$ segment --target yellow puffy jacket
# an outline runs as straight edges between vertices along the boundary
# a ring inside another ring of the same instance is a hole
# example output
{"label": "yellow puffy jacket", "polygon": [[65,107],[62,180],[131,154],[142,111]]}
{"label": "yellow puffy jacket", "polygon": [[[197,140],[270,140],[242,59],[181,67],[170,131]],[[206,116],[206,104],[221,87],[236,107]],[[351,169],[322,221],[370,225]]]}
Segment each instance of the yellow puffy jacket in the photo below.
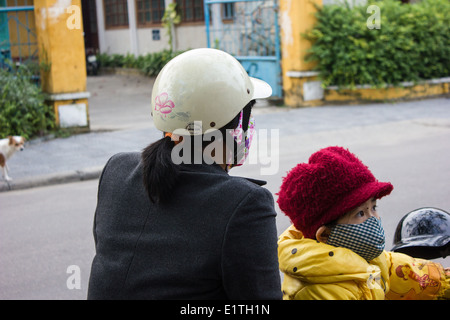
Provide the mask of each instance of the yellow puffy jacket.
{"label": "yellow puffy jacket", "polygon": [[278,239],[278,253],[280,269],[284,274],[284,278],[282,286],[284,300],[354,300],[408,299],[413,300],[450,299],[450,274],[439,264],[426,260],[416,259],[404,254],[384,251],[380,256],[369,262],[364,259],[349,249],[331,246],[312,239],[304,238],[301,232],[291,225]]}

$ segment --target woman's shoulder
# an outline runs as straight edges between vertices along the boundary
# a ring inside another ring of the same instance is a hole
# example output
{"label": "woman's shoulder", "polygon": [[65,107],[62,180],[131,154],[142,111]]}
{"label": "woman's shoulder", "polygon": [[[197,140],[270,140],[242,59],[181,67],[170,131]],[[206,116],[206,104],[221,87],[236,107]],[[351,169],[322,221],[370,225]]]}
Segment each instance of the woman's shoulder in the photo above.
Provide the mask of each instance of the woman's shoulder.
{"label": "woman's shoulder", "polygon": [[224,170],[219,165],[215,164],[210,165],[204,164],[197,165],[181,165],[181,172],[184,182],[197,185],[208,186],[211,192],[224,192],[224,194],[228,194],[236,192],[242,195],[250,193],[260,193],[265,194],[267,193],[271,195],[267,189],[262,187],[266,184],[266,181],[257,179],[231,175]]}
{"label": "woman's shoulder", "polygon": [[104,171],[109,170],[109,171],[118,169],[119,167],[123,172],[126,168],[130,168],[132,170],[136,167],[140,166],[141,164],[141,153],[137,152],[123,152],[115,154],[114,155],[110,157],[106,164],[104,168]]}
{"label": "woman's shoulder", "polygon": [[107,165],[112,164],[127,162],[132,163],[139,163],[141,159],[141,153],[137,152],[122,152],[112,155],[108,161]]}
{"label": "woman's shoulder", "polygon": [[141,156],[140,152],[121,152],[123,153],[118,153],[111,156],[105,165],[102,172],[100,180],[101,182],[105,176],[109,176],[111,180],[112,179],[116,179],[120,176],[127,175],[134,171],[140,166]]}
{"label": "woman's shoulder", "polygon": [[230,176],[227,182],[224,186],[226,190],[235,190],[234,196],[232,198],[237,200],[237,208],[243,208],[246,210],[252,208],[256,210],[261,209],[262,211],[267,210],[261,208],[274,208],[274,199],[272,193],[267,189],[262,185],[264,185],[263,181],[242,177]]}
{"label": "woman's shoulder", "polygon": [[239,189],[248,194],[263,196],[268,197],[273,200],[273,197],[269,190],[263,186],[268,182],[252,178],[248,178],[239,176],[229,176],[228,183],[228,187],[232,186],[231,187]]}

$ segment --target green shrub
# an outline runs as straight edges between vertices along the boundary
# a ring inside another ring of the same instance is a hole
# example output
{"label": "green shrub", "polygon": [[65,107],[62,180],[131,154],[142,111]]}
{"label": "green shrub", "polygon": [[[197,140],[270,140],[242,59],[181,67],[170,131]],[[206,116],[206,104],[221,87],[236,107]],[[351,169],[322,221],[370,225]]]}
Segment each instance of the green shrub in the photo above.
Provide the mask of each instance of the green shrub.
{"label": "green shrub", "polygon": [[170,50],[164,50],[160,52],[152,53],[136,57],[131,54],[124,55],[116,54],[111,55],[105,54],[100,54],[96,57],[100,63],[101,67],[128,68],[133,68],[142,70],[146,75],[151,76],[156,76],[165,64],[170,60],[184,51],[178,51],[174,52]]}
{"label": "green shrub", "polygon": [[46,134],[50,130],[54,129],[54,114],[52,108],[44,103],[46,97],[41,88],[31,81],[31,73],[30,69],[23,65],[16,67],[10,64],[11,70],[4,69],[0,69],[0,136],[3,137],[10,135],[20,135],[28,139]]}
{"label": "green shrub", "polygon": [[164,66],[166,64],[173,58],[183,52],[181,51],[172,52],[171,50],[163,50],[163,51],[156,53],[145,55],[142,64],[140,68],[149,76],[156,76]]}
{"label": "green shrub", "polygon": [[[450,0],[426,0],[413,4],[402,4],[397,0],[385,0],[383,1],[373,1],[363,6],[350,7],[341,5],[327,5],[317,10],[317,22],[314,28],[304,36],[313,43],[306,60],[317,62],[317,67],[324,86],[335,85],[346,87],[353,87],[360,84],[369,84],[376,87],[380,87],[390,84],[396,85],[403,81],[415,81],[450,76]],[[371,14],[366,13],[367,8],[371,3],[379,6],[381,20],[380,29],[369,29],[365,23]]]}

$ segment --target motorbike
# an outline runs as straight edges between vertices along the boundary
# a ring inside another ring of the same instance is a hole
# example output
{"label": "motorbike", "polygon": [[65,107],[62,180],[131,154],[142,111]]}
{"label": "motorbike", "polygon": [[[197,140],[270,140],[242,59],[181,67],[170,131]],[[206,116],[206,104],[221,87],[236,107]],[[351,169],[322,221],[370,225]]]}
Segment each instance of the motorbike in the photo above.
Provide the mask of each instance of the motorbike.
{"label": "motorbike", "polygon": [[8,71],[11,71],[11,67],[9,63],[7,62],[11,60],[10,50],[8,49],[0,49],[0,68],[4,69],[8,69]]}
{"label": "motorbike", "polygon": [[98,75],[99,65],[94,49],[90,48],[87,48],[85,52],[86,54],[86,62],[87,74],[90,75]]}
{"label": "motorbike", "polygon": [[393,242],[394,246],[390,251],[404,253],[413,257],[431,260],[431,259],[444,258],[450,254],[450,214],[444,210],[432,207],[426,207],[414,210],[406,214],[399,222],[396,229]]}

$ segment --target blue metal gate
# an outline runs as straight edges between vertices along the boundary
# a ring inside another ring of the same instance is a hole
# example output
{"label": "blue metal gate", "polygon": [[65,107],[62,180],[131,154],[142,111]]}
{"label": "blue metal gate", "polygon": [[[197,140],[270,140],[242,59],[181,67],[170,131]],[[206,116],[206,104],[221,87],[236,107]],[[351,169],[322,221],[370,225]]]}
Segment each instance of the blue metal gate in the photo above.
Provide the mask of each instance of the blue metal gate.
{"label": "blue metal gate", "polygon": [[212,47],[223,50],[235,56],[248,72],[250,76],[261,79],[269,83],[273,89],[273,97],[282,97],[279,28],[278,21],[278,0],[205,0],[205,21],[208,47]]}
{"label": "blue metal gate", "polygon": [[22,0],[18,6],[18,0],[8,1],[13,5],[7,6],[8,2],[6,0],[0,0],[0,67],[5,67],[5,60],[11,60],[16,64],[28,63],[31,62],[37,64],[38,56],[38,49],[34,21],[34,8],[32,5],[28,5],[28,0]]}

